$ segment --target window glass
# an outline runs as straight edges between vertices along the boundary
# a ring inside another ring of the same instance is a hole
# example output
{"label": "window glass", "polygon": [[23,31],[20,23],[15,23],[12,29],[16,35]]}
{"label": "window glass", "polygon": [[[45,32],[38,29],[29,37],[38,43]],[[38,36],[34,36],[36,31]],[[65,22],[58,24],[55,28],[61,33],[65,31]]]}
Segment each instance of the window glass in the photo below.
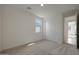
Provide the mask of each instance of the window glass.
{"label": "window glass", "polygon": [[35,32],[40,32],[41,30],[41,19],[38,17],[36,17],[35,22]]}

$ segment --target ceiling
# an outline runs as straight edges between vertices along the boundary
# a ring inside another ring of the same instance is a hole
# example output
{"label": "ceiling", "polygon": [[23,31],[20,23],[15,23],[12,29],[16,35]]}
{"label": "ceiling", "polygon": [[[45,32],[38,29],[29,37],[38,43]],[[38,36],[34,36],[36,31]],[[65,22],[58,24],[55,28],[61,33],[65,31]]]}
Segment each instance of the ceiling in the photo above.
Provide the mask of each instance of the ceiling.
{"label": "ceiling", "polygon": [[[16,4],[18,5],[8,5],[10,6],[17,7],[15,8],[20,8],[24,10],[27,10],[37,15],[42,16],[40,17],[52,15],[52,13],[59,12],[57,13],[62,13],[72,9],[75,9],[79,7],[79,5],[77,4],[46,4],[43,6],[42,6],[39,4],[18,4],[20,5]],[[31,7],[31,9],[27,9],[27,7]]]}

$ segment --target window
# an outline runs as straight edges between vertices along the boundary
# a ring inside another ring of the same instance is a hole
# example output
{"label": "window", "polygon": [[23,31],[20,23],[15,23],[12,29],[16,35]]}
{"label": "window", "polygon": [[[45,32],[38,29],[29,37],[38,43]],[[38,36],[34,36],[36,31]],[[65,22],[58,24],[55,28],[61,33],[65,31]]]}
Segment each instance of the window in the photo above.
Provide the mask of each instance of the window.
{"label": "window", "polygon": [[37,33],[41,31],[41,19],[38,17],[36,17],[35,22],[35,32]]}

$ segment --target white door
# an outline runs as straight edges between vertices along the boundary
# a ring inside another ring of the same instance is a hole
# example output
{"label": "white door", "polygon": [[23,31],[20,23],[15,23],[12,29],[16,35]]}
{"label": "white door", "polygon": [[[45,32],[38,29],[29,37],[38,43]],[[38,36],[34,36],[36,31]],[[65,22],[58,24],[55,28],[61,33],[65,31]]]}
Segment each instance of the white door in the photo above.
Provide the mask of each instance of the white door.
{"label": "white door", "polygon": [[65,17],[64,26],[64,39],[65,43],[69,44],[76,45],[77,42],[75,41],[77,40],[76,29],[77,25],[76,24],[76,16],[72,16],[68,17]]}

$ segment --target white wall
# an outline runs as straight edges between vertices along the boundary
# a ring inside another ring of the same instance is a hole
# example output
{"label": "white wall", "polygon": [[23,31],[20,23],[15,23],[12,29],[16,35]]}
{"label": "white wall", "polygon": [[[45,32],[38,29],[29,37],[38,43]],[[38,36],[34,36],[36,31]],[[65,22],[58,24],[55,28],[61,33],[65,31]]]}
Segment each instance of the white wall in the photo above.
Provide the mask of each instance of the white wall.
{"label": "white wall", "polygon": [[[34,42],[35,41],[43,39],[42,38],[42,33],[36,34],[35,31],[35,26],[34,28],[35,22],[35,17],[37,17],[33,14],[26,11],[25,11],[15,8],[9,6],[5,6],[7,7],[4,7],[3,13],[4,11],[3,16],[4,14],[3,19],[3,49],[6,49],[15,47],[21,45],[26,44],[30,42]],[[39,37],[36,35],[41,35]]]}
{"label": "white wall", "polygon": [[63,23],[64,25],[63,20],[63,18],[61,13],[53,12],[51,16],[47,17],[46,18],[47,22],[46,23],[46,38],[49,40],[55,41],[60,44],[63,42],[63,33],[64,35],[63,30],[63,25],[64,27]]}
{"label": "white wall", "polygon": [[46,21],[43,17],[43,39],[46,39]]}
{"label": "white wall", "polygon": [[2,6],[0,6],[0,52],[2,49]]}
{"label": "white wall", "polygon": [[[35,33],[35,29],[34,24],[35,26],[34,21],[36,16],[33,14],[26,11],[25,11],[15,8],[9,6],[5,6],[7,7],[4,7],[3,12],[3,19],[2,17],[3,25],[2,23],[3,27],[2,25],[3,29],[2,27],[3,31],[3,34],[2,32],[3,35],[2,34],[3,39],[2,42],[3,40],[3,49],[6,49],[14,47],[21,45],[26,44],[30,42],[41,40],[42,38],[42,32],[38,34]],[[46,37],[48,40],[57,41],[55,42],[61,43],[63,40],[63,21],[62,14],[55,12],[50,16],[46,17],[45,16],[45,20],[47,20],[48,26],[48,28],[46,27],[47,28],[46,33],[45,32],[43,34],[47,34],[46,35]],[[45,36],[43,35],[43,38],[45,38]],[[44,31],[45,27],[44,29],[42,30]]]}

